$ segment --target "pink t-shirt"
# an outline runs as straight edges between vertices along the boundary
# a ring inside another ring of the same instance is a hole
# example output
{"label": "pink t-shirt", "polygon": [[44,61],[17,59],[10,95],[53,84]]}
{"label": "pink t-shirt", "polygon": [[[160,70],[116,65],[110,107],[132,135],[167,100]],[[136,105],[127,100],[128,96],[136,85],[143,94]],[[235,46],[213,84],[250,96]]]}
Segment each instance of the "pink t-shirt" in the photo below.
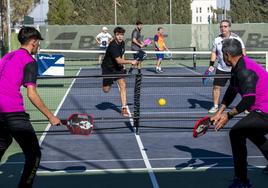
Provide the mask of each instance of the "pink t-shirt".
{"label": "pink t-shirt", "polygon": [[26,87],[30,85],[36,86],[37,71],[37,64],[35,60],[27,50],[21,48],[5,55],[0,61],[0,113],[19,112],[23,112],[25,111],[23,99],[20,89],[22,85]]}

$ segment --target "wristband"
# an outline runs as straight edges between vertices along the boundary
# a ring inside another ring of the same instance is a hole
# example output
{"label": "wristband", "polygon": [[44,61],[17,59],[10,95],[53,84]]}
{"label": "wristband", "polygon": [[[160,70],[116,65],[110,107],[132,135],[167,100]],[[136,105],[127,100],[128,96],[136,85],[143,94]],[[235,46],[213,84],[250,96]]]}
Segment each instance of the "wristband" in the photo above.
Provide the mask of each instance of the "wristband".
{"label": "wristband", "polygon": [[227,113],[228,120],[233,119],[231,118],[235,117],[228,112]]}
{"label": "wristband", "polygon": [[212,66],[214,65],[215,61],[210,61],[209,65]]}

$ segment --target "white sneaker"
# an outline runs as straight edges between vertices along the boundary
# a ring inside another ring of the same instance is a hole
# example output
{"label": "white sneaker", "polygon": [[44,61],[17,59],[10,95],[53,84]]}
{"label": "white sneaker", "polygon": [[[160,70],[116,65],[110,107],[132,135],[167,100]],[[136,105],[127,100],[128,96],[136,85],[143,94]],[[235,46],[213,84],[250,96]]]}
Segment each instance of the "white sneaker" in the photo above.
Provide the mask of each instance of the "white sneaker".
{"label": "white sneaker", "polygon": [[208,112],[209,113],[213,114],[217,112],[218,111],[218,107],[213,106]]}
{"label": "white sneaker", "polygon": [[163,71],[160,66],[158,70],[160,74],[161,73],[163,72]]}
{"label": "white sneaker", "polygon": [[247,110],[244,111],[245,115],[248,115],[250,112]]}

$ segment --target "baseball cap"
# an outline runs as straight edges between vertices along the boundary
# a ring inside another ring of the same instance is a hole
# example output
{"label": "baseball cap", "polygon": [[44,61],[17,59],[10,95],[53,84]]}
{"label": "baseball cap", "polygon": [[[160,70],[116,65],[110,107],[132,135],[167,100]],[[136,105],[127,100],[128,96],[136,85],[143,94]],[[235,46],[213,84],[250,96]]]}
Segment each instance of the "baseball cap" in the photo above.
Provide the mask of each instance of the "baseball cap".
{"label": "baseball cap", "polygon": [[36,39],[43,40],[43,39],[40,32],[36,29],[33,27],[25,27],[25,26],[21,28],[18,35],[18,39],[21,44],[23,44],[27,42],[28,40],[33,38]]}
{"label": "baseball cap", "polygon": [[107,31],[109,29],[106,27],[102,27],[102,30]]}

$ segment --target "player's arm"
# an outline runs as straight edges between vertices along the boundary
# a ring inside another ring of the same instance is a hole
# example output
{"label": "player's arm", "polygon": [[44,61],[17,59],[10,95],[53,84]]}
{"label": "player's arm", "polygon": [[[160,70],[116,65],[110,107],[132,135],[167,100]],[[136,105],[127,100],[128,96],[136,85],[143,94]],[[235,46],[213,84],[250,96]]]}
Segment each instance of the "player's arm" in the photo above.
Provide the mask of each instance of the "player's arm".
{"label": "player's arm", "polygon": [[137,63],[137,61],[135,60],[127,60],[123,58],[121,58],[120,56],[115,58],[117,63],[123,65],[123,64],[127,64],[136,65]]}
{"label": "player's arm", "polygon": [[143,44],[139,42],[135,37],[134,39],[133,37],[132,42],[141,48],[144,46]]}
{"label": "player's arm", "polygon": [[167,51],[169,50],[166,45],[167,44],[163,43],[164,50]]}
{"label": "player's arm", "polygon": [[122,65],[126,64],[130,64],[134,65],[138,63],[137,62],[136,60],[128,60],[124,59],[124,54],[122,54],[122,52],[116,48],[112,47],[111,49],[110,47],[110,53],[112,58],[115,59],[118,64]]}
{"label": "player's arm", "polygon": [[217,58],[217,56],[216,52],[217,48],[215,40],[214,39],[214,43],[213,41],[211,52],[209,66],[209,70],[212,72],[214,69],[214,65]]}
{"label": "player's arm", "polygon": [[95,39],[97,43],[97,44],[101,44],[100,37],[99,33],[95,38]]}
{"label": "player's arm", "polygon": [[229,119],[238,114],[246,110],[250,109],[251,106],[255,103],[256,97],[256,86],[258,78],[254,71],[246,70],[241,70],[238,75],[238,79],[242,97],[242,99],[236,107],[234,108],[229,112],[228,111]]}
{"label": "player's arm", "polygon": [[233,87],[230,84],[226,91],[224,95],[223,100],[222,100],[220,109],[218,110],[216,114],[215,114],[211,117],[211,121],[213,121],[215,126],[215,129],[218,130],[222,128],[228,121],[228,119],[225,114],[224,112],[226,108],[230,105],[236,96],[237,94],[237,90]]}
{"label": "player's arm", "polygon": [[97,44],[101,44],[100,40],[98,40],[100,39],[96,37],[95,39],[97,43]]}
{"label": "player's arm", "polygon": [[160,45],[159,47],[158,40],[158,36],[156,34],[154,37],[154,41],[156,49],[159,51]]}
{"label": "player's arm", "polygon": [[48,118],[49,122],[53,125],[57,125],[61,123],[59,119],[55,116],[53,114],[46,106],[38,94],[35,86],[31,85],[30,85],[28,86],[27,87],[27,95],[32,104],[42,113]]}
{"label": "player's arm", "polygon": [[46,116],[52,125],[56,125],[61,124],[60,120],[55,116],[53,114],[46,106],[38,94],[36,89],[37,71],[37,64],[35,63],[29,63],[25,66],[24,71],[23,85],[27,88],[27,96],[33,105],[42,113]]}
{"label": "player's arm", "polygon": [[108,45],[113,39],[113,38],[109,33],[109,35],[108,39],[109,37],[108,41]]}
{"label": "player's arm", "polygon": [[232,103],[235,98],[237,94],[237,90],[233,87],[230,84],[226,91],[224,95],[223,99],[221,103],[221,109],[220,107],[219,112],[220,114],[223,113],[226,108]]}

